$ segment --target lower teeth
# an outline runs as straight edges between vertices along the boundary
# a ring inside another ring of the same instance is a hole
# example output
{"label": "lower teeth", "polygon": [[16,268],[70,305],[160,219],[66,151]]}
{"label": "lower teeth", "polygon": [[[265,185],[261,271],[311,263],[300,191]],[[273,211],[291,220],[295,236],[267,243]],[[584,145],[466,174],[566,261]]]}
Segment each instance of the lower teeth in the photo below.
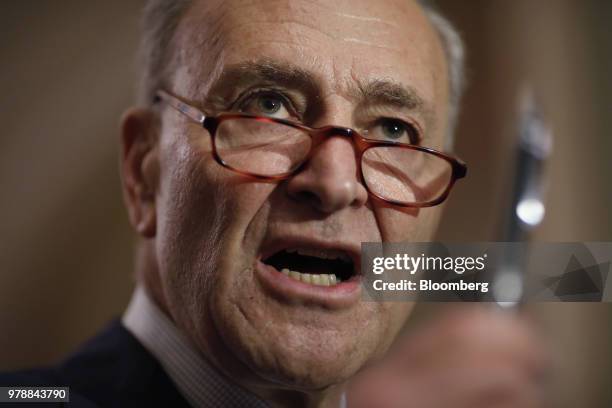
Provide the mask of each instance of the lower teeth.
{"label": "lower teeth", "polygon": [[331,286],[336,285],[339,281],[335,274],[314,274],[302,273],[290,270],[287,268],[283,268],[281,271],[283,274],[295,280],[310,284],[322,286]]}

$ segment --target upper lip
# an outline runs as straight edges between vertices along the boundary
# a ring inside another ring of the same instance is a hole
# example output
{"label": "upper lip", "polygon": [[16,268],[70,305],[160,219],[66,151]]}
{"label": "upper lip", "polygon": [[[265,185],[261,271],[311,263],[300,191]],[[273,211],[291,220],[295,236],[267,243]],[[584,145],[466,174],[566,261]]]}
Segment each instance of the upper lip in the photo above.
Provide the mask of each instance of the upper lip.
{"label": "upper lip", "polygon": [[304,248],[320,250],[326,250],[341,251],[347,254],[353,263],[353,268],[356,274],[359,270],[360,260],[361,255],[360,252],[361,247],[360,243],[351,242],[339,240],[330,241],[309,237],[293,235],[293,236],[281,235],[283,236],[275,236],[265,240],[260,252],[260,260],[263,261],[275,254],[283,250],[298,248]]}

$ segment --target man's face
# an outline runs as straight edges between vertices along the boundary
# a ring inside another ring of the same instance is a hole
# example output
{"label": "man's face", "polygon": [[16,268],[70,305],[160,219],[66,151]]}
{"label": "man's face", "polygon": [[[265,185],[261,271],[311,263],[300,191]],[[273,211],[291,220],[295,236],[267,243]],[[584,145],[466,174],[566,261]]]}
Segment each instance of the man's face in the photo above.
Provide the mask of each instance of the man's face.
{"label": "man's face", "polygon": [[[219,368],[252,382],[271,381],[309,389],[320,388],[346,379],[368,361],[384,352],[408,315],[412,305],[404,303],[389,304],[360,301],[359,270],[360,243],[374,241],[430,241],[439,216],[439,207],[405,211],[370,200],[359,176],[352,140],[342,136],[331,136],[317,149],[303,171],[282,182],[258,182],[222,168],[211,155],[211,135],[172,109],[163,109],[158,149],[159,175],[155,204],[156,222],[155,249],[166,306],[175,321]],[[169,81],[169,91],[198,106],[209,115],[231,110],[298,120],[314,128],[331,124],[361,129],[383,126],[382,118],[395,118],[422,127],[422,144],[440,150],[446,130],[447,84],[445,61],[437,36],[416,4],[403,0],[345,0],[329,2],[306,0],[197,1],[183,18],[177,29],[174,74]],[[289,270],[328,274],[335,272],[328,257],[351,259],[355,266],[343,283],[335,286],[317,286],[290,279],[270,266],[270,256],[280,253]],[[317,258],[306,268],[298,255]],[[397,95],[411,95],[412,104]]]}

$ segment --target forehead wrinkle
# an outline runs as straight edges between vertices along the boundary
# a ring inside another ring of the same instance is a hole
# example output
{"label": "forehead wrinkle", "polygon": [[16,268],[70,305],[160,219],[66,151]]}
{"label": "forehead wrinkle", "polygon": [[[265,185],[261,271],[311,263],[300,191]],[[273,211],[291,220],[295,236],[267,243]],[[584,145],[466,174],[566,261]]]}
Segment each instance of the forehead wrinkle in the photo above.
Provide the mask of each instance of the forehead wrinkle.
{"label": "forehead wrinkle", "polygon": [[[317,1],[299,2],[280,0],[266,3],[264,8],[256,10],[256,15],[251,15],[247,21],[232,25],[232,30],[236,31],[248,26],[266,24],[270,23],[288,28],[287,34],[292,35],[299,39],[304,33],[295,31],[296,27],[303,29],[308,32],[316,32],[334,41],[353,42],[376,47],[396,50],[399,48],[388,46],[384,36],[401,27],[401,25],[378,17],[339,12],[336,7],[331,7],[326,3]],[[359,38],[361,33],[368,33],[368,38],[364,40]],[[350,35],[343,26],[350,27],[350,31],[358,35]],[[253,6],[257,2],[249,2],[246,6]],[[349,21],[339,21],[340,19]]]}
{"label": "forehead wrinkle", "polygon": [[309,2],[309,6],[315,6],[319,7],[324,14],[331,16],[335,16],[361,22],[376,23],[387,26],[396,28],[400,25],[385,20],[381,18],[371,16],[367,16],[354,14],[341,12],[336,9],[338,8],[330,7],[327,2],[313,0]]}
{"label": "forehead wrinkle", "polygon": [[377,44],[369,41],[361,40],[360,39],[347,37],[348,38],[342,38],[343,41],[347,42],[351,42],[363,45],[365,45],[378,48],[387,49],[395,51],[399,51],[400,49],[399,48],[381,44]]}
{"label": "forehead wrinkle", "polygon": [[352,19],[360,21],[379,23],[380,24],[390,26],[395,28],[399,27],[398,25],[384,20],[380,18],[372,17],[361,16],[345,13],[338,12],[334,12],[335,15],[340,17]]}

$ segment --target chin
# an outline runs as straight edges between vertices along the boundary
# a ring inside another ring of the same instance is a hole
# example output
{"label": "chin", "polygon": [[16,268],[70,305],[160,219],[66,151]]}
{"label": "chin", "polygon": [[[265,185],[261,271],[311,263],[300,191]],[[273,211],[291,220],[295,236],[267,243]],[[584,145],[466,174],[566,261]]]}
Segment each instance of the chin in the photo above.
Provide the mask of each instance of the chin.
{"label": "chin", "polygon": [[[344,318],[352,321],[341,322],[335,319],[319,318],[324,323],[316,322],[316,313],[301,310],[301,319],[291,312],[275,320],[268,315],[267,319],[261,318],[264,312],[255,306],[247,310],[225,309],[216,320],[216,327],[228,350],[232,354],[249,369],[254,381],[264,384],[276,384],[282,388],[305,391],[317,391],[344,382],[354,375],[363,365],[386,350],[388,343],[375,324],[363,324],[358,327],[354,326],[355,319],[348,314]],[[363,331],[365,325],[374,330],[367,333]]]}
{"label": "chin", "polygon": [[281,338],[281,342],[268,342],[255,347],[251,344],[242,346],[240,350],[235,350],[256,376],[269,383],[275,383],[287,388],[305,391],[314,391],[321,390],[345,381],[355,374],[364,363],[364,357],[359,353],[355,353],[357,344],[329,344],[328,351],[323,351],[320,347],[300,346],[293,346],[284,343]]}

